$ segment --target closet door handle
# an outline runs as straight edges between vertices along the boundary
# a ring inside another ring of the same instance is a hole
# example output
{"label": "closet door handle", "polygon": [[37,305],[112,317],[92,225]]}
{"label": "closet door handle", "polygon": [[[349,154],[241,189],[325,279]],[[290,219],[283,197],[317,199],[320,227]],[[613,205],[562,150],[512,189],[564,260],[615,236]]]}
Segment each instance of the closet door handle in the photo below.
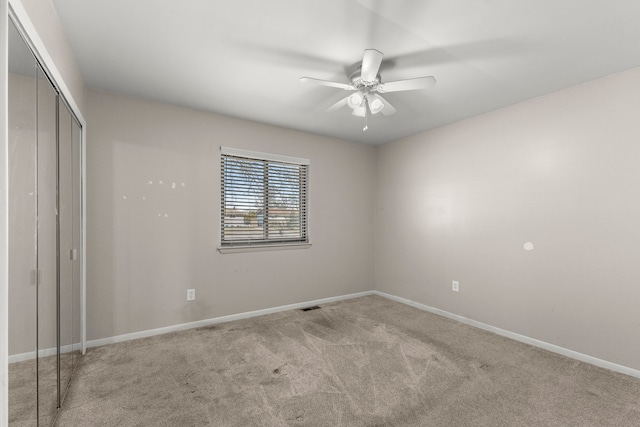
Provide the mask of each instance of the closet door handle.
{"label": "closet door handle", "polygon": [[42,283],[42,270],[31,270],[30,273],[30,285],[32,286],[36,286],[41,283]]}

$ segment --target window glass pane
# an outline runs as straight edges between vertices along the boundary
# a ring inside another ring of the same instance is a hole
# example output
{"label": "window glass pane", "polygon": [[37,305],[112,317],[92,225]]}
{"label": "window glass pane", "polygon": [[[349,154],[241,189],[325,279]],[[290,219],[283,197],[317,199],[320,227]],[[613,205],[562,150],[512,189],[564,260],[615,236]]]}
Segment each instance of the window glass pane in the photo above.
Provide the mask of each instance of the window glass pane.
{"label": "window glass pane", "polygon": [[227,157],[224,161],[224,177],[225,181],[224,192],[225,201],[224,234],[225,240],[235,240],[262,239],[264,235],[263,221],[259,216],[264,209],[264,162]]}
{"label": "window glass pane", "polygon": [[221,245],[235,246],[278,243],[307,242],[306,222],[306,200],[307,166],[257,158],[251,158],[223,154],[221,159],[222,175],[222,202]]}
{"label": "window glass pane", "polygon": [[286,238],[303,238],[300,227],[300,192],[301,188],[300,171],[300,166],[295,165],[277,164],[271,164],[269,167],[268,192],[269,198],[268,203],[269,207],[268,226],[268,237],[273,239]]}

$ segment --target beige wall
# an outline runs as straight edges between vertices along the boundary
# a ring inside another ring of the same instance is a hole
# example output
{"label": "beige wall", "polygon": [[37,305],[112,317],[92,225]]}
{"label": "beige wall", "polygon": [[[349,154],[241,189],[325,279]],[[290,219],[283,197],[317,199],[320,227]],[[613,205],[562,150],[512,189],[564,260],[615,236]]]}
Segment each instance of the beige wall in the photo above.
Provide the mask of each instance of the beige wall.
{"label": "beige wall", "polygon": [[[640,366],[640,263],[640,192],[640,119],[640,69],[634,69],[383,146],[378,149],[375,278],[377,289],[517,333],[639,370]],[[451,280],[460,280],[460,293],[451,292]],[[534,250],[523,249],[526,242],[532,242]]]}
{"label": "beige wall", "polygon": [[[88,339],[93,340],[221,316],[369,290],[373,289],[373,223],[375,148],[133,98],[92,90],[87,93],[88,112],[87,187],[87,293]],[[310,228],[311,248],[281,251],[223,254],[218,253],[220,218],[220,182],[219,149],[220,145],[310,159]],[[187,288],[196,288],[196,302],[186,302]]]}

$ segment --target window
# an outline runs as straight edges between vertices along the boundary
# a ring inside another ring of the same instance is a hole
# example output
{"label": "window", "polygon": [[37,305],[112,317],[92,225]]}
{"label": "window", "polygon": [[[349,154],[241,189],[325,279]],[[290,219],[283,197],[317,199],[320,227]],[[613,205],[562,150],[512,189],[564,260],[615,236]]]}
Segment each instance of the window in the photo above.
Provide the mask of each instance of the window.
{"label": "window", "polygon": [[284,156],[221,147],[221,250],[235,248],[279,246],[308,244],[307,221],[307,193],[309,160]]}

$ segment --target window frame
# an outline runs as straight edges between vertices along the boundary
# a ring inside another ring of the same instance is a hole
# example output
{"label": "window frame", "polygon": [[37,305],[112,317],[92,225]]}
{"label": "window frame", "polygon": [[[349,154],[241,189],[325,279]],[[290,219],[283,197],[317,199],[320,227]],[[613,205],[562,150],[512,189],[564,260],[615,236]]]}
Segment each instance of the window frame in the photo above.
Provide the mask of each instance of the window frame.
{"label": "window frame", "polygon": [[[247,252],[271,250],[296,249],[302,249],[311,247],[309,239],[309,178],[310,160],[308,159],[220,146],[220,230],[218,251],[222,253]],[[270,165],[293,165],[301,168],[301,173],[305,173],[300,180],[299,206],[300,238],[278,238],[270,239],[268,234],[261,239],[225,239],[225,230],[229,224],[227,216],[228,203],[225,171],[225,162],[226,158],[237,158],[266,165],[264,172],[265,191],[262,195],[262,205],[267,212],[269,207],[269,193],[266,189],[271,187],[266,185],[269,181],[268,171]]]}

